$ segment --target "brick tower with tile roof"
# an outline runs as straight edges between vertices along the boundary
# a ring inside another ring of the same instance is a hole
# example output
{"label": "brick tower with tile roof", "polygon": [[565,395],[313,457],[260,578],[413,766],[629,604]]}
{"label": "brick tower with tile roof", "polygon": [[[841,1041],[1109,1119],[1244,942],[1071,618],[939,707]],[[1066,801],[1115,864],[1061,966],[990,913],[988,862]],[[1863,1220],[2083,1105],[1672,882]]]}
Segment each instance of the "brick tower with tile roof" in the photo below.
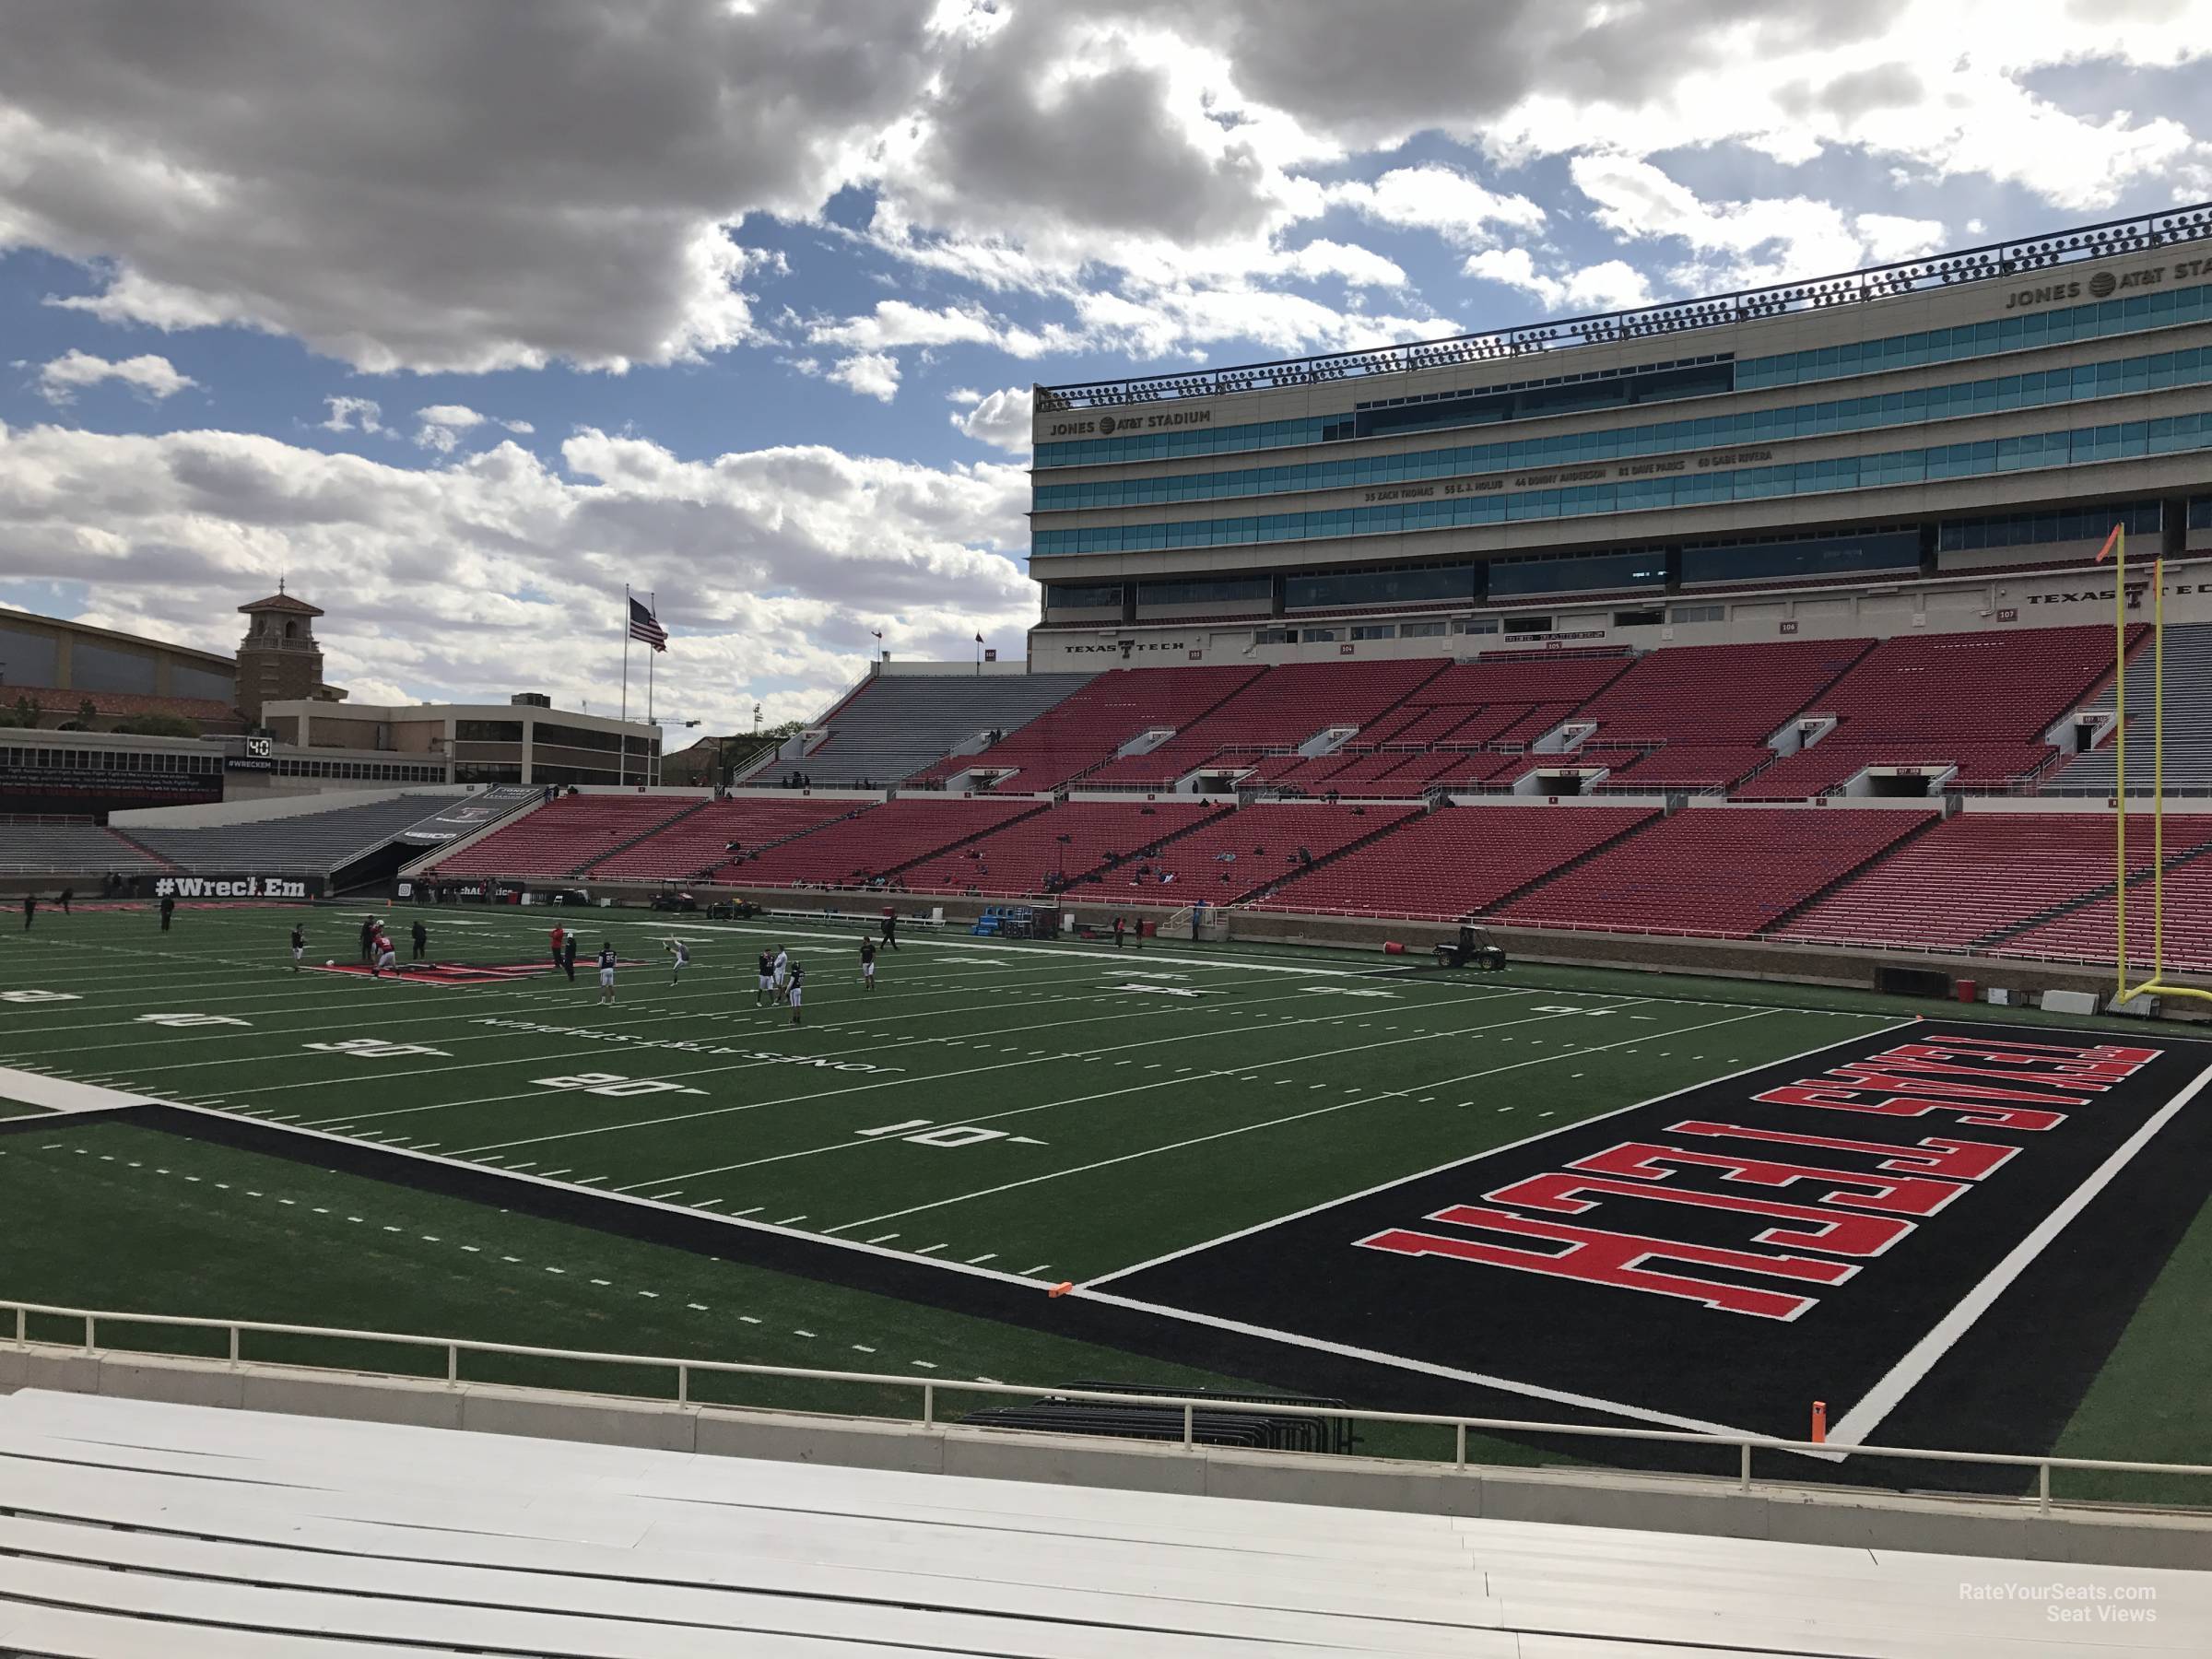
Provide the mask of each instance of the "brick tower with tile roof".
{"label": "brick tower with tile roof", "polygon": [[237,708],[251,724],[258,724],[265,703],[314,698],[323,685],[324,658],[312,631],[312,619],[325,614],[320,609],[285,592],[281,579],[278,594],[237,607],[250,621],[237,653]]}

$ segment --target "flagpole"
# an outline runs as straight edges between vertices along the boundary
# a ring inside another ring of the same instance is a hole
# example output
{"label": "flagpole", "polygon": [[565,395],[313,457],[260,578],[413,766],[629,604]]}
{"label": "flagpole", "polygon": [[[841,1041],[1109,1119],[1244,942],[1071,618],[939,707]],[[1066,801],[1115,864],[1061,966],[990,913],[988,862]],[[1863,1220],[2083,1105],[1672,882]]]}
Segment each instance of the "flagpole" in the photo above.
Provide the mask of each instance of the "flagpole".
{"label": "flagpole", "polygon": [[[653,697],[654,659],[660,652],[657,647],[648,655],[648,702],[647,724],[652,727],[653,719]],[[642,769],[651,783],[658,785],[657,754],[649,737],[649,747]],[[648,594],[649,606],[657,622],[657,592]]]}
{"label": "flagpole", "polygon": [[625,596],[622,613],[623,655],[621,701],[619,717],[625,728],[619,735],[619,751],[622,757],[619,774],[621,786],[628,786],[627,681],[629,636],[629,586],[626,582],[624,592]]}

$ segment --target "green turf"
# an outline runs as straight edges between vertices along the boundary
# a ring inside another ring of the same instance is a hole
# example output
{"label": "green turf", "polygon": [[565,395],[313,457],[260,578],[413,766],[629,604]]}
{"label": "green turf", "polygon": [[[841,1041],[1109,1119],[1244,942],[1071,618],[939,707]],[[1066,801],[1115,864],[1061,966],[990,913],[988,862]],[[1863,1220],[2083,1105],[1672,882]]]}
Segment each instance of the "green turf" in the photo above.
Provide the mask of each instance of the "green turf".
{"label": "green turf", "polygon": [[[938,1413],[948,1418],[994,1401],[956,1388],[975,1380],[1053,1383],[1090,1378],[1251,1391],[1265,1383],[1147,1359],[1081,1342],[555,1221],[447,1199],[397,1185],[100,1119],[56,1117],[51,1133],[0,1140],[0,1213],[9,1218],[6,1295],[46,1305],[371,1330],[582,1350],[900,1375],[944,1385]],[[920,1418],[920,1390],[700,1375],[689,1390],[699,1401]],[[672,1371],[524,1358],[471,1356],[462,1365],[465,1378],[672,1398]],[[270,1361],[444,1374],[445,1353],[382,1344],[252,1335],[242,1355]],[[150,1352],[224,1354],[224,1335],[118,1321],[96,1329],[100,1343]],[[1441,1455],[1450,1441],[1445,1432],[1379,1427],[1362,1448],[1382,1454]],[[29,1334],[44,1341],[81,1341],[78,1321],[33,1317]],[[1536,1461],[1524,1446],[1476,1439],[1485,1461]]]}
{"label": "green turf", "polygon": [[[9,1023],[8,1053],[67,1076],[479,1162],[1043,1278],[1087,1278],[1660,1092],[1861,1033],[1897,1015],[1670,999],[1650,982],[1632,999],[1463,976],[1360,979],[1339,959],[1004,947],[920,941],[883,964],[878,991],[862,994],[846,940],[789,940],[813,965],[808,1025],[753,1006],[751,956],[761,935],[694,929],[699,959],[680,986],[652,967],[625,971],[612,1007],[588,981],[457,990],[278,971],[250,960],[256,927],[282,937],[275,912],[195,912],[167,939],[87,916],[41,989],[76,991],[83,1001],[30,1007]],[[523,959],[536,945],[535,922],[493,913],[457,942],[473,956]],[[632,918],[603,926],[629,955],[657,955],[654,930]],[[240,1024],[179,1028],[141,1023],[145,1015],[221,1017]],[[375,1056],[313,1046],[363,1040],[397,1047]]]}
{"label": "green turf", "polygon": [[[2206,1407],[2206,1379],[2212,1376],[2212,1324],[2206,1316],[2212,1300],[2212,1203],[2207,1203],[2169,1261],[2053,1451],[2061,1456],[2212,1465],[2212,1417]],[[2053,1489],[2061,1496],[2089,1500],[2212,1505],[2212,1478],[2170,1478],[2098,1472],[2057,1476]]]}
{"label": "green turf", "polygon": [[[10,983],[76,1000],[0,1005],[0,1064],[765,1222],[1044,1281],[1087,1278],[1664,1092],[1882,1029],[1930,1006],[1864,993],[1535,965],[1504,975],[1376,975],[1382,957],[1289,947],[1026,946],[925,935],[883,959],[877,991],[860,990],[850,924],[717,924],[591,912],[582,919],[588,947],[607,936],[628,959],[614,1006],[600,1007],[587,953],[577,977],[453,989],[289,969],[285,909],[182,911],[166,936],[144,912],[82,912],[23,940]],[[87,1119],[0,1145],[8,1253],[0,1291],[29,1299],[787,1363],[1053,1381],[1138,1369],[1153,1382],[1206,1380],[1037,1334],[432,1195]],[[2199,1223],[2194,1275],[2178,1256],[2068,1437],[2165,1458],[2212,1453],[2177,1402],[2203,1340],[2185,1310],[2202,1306],[2206,1224]],[[427,911],[435,959],[495,963],[536,959],[557,912]],[[810,967],[805,1026],[754,1004],[754,953],[779,939]],[[359,912],[313,912],[312,961],[349,959]],[[2131,1441],[2131,1396],[2171,1391],[2175,1421]],[[693,941],[694,967],[671,986],[660,941],[675,931]],[[842,1407],[853,1400],[803,1389],[773,1399]],[[1987,1009],[1975,1017],[2050,1024],[2033,1010]],[[435,1053],[331,1050],[359,1039]],[[221,1025],[149,1023],[147,1015],[219,1017]]]}

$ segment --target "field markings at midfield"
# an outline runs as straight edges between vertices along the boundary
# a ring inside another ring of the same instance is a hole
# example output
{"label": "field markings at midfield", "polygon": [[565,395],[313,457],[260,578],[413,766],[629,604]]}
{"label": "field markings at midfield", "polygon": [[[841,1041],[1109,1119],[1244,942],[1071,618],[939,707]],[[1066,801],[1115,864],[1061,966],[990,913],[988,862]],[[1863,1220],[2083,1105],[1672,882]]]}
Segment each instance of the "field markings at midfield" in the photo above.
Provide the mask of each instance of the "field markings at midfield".
{"label": "field markings at midfield", "polygon": [[[347,975],[347,982],[332,988],[314,1000],[319,1006],[270,1010],[272,1017],[288,1018],[314,1014],[321,1004],[340,1002],[345,1008],[363,1008],[363,1018],[375,1018],[380,1025],[413,1025],[466,1018],[470,1010],[488,1004],[547,1003],[574,1006],[581,1004],[584,994],[547,975],[550,983],[503,989],[482,986],[456,988],[466,1001],[457,1000],[453,990],[397,977],[391,982],[412,991],[438,989],[438,1000],[427,1004],[411,1000],[396,1006],[417,1012],[388,1018],[373,1017],[359,1001],[359,975]],[[942,980],[926,976],[915,981],[901,975],[888,1001],[918,996],[963,996],[1002,990],[1008,985],[1035,983],[1033,969],[1019,978],[1000,983],[960,978]],[[100,1021],[78,1020],[16,1029],[18,1035],[72,1034],[135,1025],[135,1018]],[[647,1006],[664,1008],[671,1001],[750,994],[747,988],[699,983],[697,989],[668,996],[655,996]],[[98,1053],[115,1047],[167,1047],[166,1041],[153,1041],[140,1044],[91,1044]],[[25,1051],[38,1054],[85,1052],[78,1048],[33,1048]],[[1045,983],[1082,983],[1078,971],[1047,980]],[[255,1002],[255,996],[199,998],[205,1002]],[[177,1041],[223,1041],[220,1035]],[[159,986],[140,994],[164,994],[167,987]],[[1233,971],[1230,964],[1221,964],[1222,971]],[[914,983],[925,988],[908,990]],[[384,994],[380,989],[368,994]]]}
{"label": "field markings at midfield", "polygon": [[[659,1073],[649,1081],[676,1081],[781,1065],[818,1064],[827,1068],[840,1064],[859,1063],[857,1055],[879,1053],[919,1053],[942,1040],[923,1038],[909,1048],[888,1050],[859,1049],[841,1060],[817,1054],[779,1055],[767,1059],[748,1059],[734,1065],[704,1067],[685,1071]],[[362,1115],[365,1121],[428,1111],[453,1110],[535,1099],[541,1091],[533,1089],[446,1102],[436,1102]],[[1071,1026],[1135,1018],[1152,1019],[1165,1018],[1170,1011],[1147,1009],[1142,1015],[1135,1010],[1117,1011],[1080,1020],[1059,1019],[1038,1025],[1020,1026],[967,1034],[971,1036],[1002,1035],[1020,1031],[1064,1029]],[[549,1057],[538,1055],[473,1063],[466,1065],[377,1074],[382,1081],[414,1076],[442,1076],[454,1072],[512,1065],[551,1064]],[[919,1081],[971,1076],[980,1071],[1003,1069],[1030,1063],[1026,1056],[1021,1060],[999,1063],[995,1065],[937,1073],[909,1074],[898,1081]],[[787,1100],[746,1103],[660,1119],[642,1120],[643,1124],[685,1121],[691,1117],[712,1116],[734,1111],[751,1110],[759,1105],[789,1103]],[[295,1083],[229,1089],[229,1095],[241,1096],[299,1088],[330,1086],[331,1079],[316,1079]],[[1081,1050],[1061,1053],[1051,1057],[1063,1058],[1091,1057],[1118,1051],[1113,1046],[1092,1051]],[[831,1089],[810,1095],[788,1097],[788,1100],[814,1099],[854,1091]],[[596,1129],[573,1133],[600,1133],[638,1124],[603,1124]],[[595,1040],[586,1043],[586,1051],[606,1052],[606,1043]],[[1095,996],[1053,1000],[1086,1002],[1105,1000]],[[509,1031],[506,1036],[549,1035],[553,1033],[521,1033]],[[1218,1030],[1194,1034],[1199,1035],[1221,1035],[1227,1033]],[[934,1014],[896,1018],[940,1018]],[[667,1049],[662,1052],[680,1053],[693,1051]],[[1516,992],[1500,992],[1500,996],[1523,994]],[[513,1142],[487,1145],[533,1144]],[[823,1027],[818,1030],[834,1030],[841,1028]],[[1318,1020],[1300,1023],[1325,1023]]]}
{"label": "field markings at midfield", "polygon": [[[1308,961],[1283,963],[1262,961],[1231,950],[1226,957],[1161,955],[1157,951],[1117,951],[1108,948],[1089,949],[1053,943],[996,941],[982,943],[923,932],[910,935],[906,944],[925,948],[994,952],[1076,960],[1125,961],[1132,959],[1218,969],[1235,967],[1262,972],[1364,979],[1406,979],[1459,994],[1466,988],[1448,979],[1416,978],[1415,969],[1325,966]],[[833,933],[816,933],[744,924],[695,924],[700,933],[853,944],[873,934],[862,929]],[[1812,1008],[1794,1004],[1753,1004],[1707,996],[1629,999],[1735,1008],[1770,1008],[1779,1011],[1864,1018],[1883,1018],[1879,1012]],[[1618,994],[1581,986],[1530,983],[1516,989],[1618,1001]],[[161,952],[57,939],[56,944],[174,959]],[[606,918],[594,923],[595,927],[654,928],[665,925],[650,921]],[[222,960],[240,966],[266,970],[276,965],[266,959],[202,959]],[[524,940],[534,942],[543,937],[531,924],[519,924]],[[519,925],[502,919],[455,924],[474,926]],[[324,914],[346,907],[334,906],[310,913]],[[207,920],[214,923],[222,912],[210,912]]]}
{"label": "field markings at midfield", "polygon": [[1835,1442],[1856,1445],[1865,1440],[2019,1276],[2156,1135],[2212,1081],[2212,1065],[2208,1065],[2124,1142],[2030,1232],[1841,1418],[1829,1438]]}
{"label": "field markings at midfield", "polygon": [[[1563,1017],[1552,1013],[1397,1038],[1386,1039],[1310,1054],[1280,1055],[1231,1067],[1218,1067],[1188,1076],[1176,1075],[1121,1088],[1011,1108],[1001,1112],[959,1117],[951,1122],[959,1126],[976,1125],[1041,1111],[1048,1111],[1175,1087],[1182,1083],[1197,1083],[1261,1071],[1278,1065],[1302,1065],[1379,1049],[1397,1048],[1446,1038],[1477,1036],[1512,1025],[1549,1022]],[[839,1141],[746,1160],[736,1163],[686,1172],[688,1176],[703,1177],[838,1151],[864,1149],[876,1142],[845,1138]],[[1301,1026],[1326,1023],[1347,1017],[1336,1016],[1299,1022]],[[629,1187],[655,1184],[652,1182],[629,1182]],[[860,1226],[865,1222],[842,1223],[844,1227]],[[1196,1036],[1218,1035],[1221,1033],[1193,1033]],[[1151,1046],[1149,1042],[1126,1046]],[[1389,1097],[1379,1095],[1368,1098],[1382,1099]],[[1276,1027],[1270,1032],[1287,1028]]]}
{"label": "field markings at midfield", "polygon": [[[1729,1073],[1694,1082],[1655,1096],[1588,1116],[1418,1171],[1391,1178],[1368,1188],[1329,1199],[1087,1279],[1079,1288],[1104,1285],[1171,1261],[1303,1218],[1324,1210],[1476,1162],[1637,1110],[1657,1105],[1704,1088],[1719,1086],[1766,1068],[1797,1063],[1847,1043],[1918,1025],[1919,1017],[1912,1017],[1783,1056],[1760,1061]],[[1442,1088],[1448,1079],[1418,1087]],[[1577,1058],[1572,1053],[1543,1059]],[[1641,1036],[1623,1040],[1626,1043],[1646,1040]],[[1622,1043],[1604,1045],[1615,1049]]]}
{"label": "field markings at midfield", "polygon": [[[757,1110],[771,1106],[832,1099],[840,1096],[916,1084],[933,1084],[1032,1065],[1027,1055],[1018,1059],[947,1072],[908,1075],[896,1078],[761,1101],[743,1103],[625,1124],[602,1125],[549,1135],[490,1144],[494,1148],[538,1144],[542,1141],[569,1139],[589,1135],[612,1133],[644,1127],[655,1127],[673,1123],[681,1123]],[[1143,1048],[1164,1042],[1183,1041],[1240,1034],[1219,1030],[1189,1031],[1089,1051],[1076,1051],[1049,1058],[1095,1060],[1128,1048]],[[1338,1053],[1359,1052],[1362,1049],[1395,1046],[1400,1043],[1465,1034],[1469,1030],[1482,1030],[1489,1028],[1477,1027],[1426,1034],[1418,1038],[1400,1039],[1343,1050],[1324,1051],[1319,1055],[1289,1058],[1325,1058]],[[1169,1078],[1111,1092],[1119,1094],[1168,1086],[1176,1079]],[[1301,1025],[1318,1025],[1331,1023],[1347,1016],[1332,1016],[1297,1022]],[[705,1073],[678,1073],[671,1078],[703,1075]],[[702,1174],[718,1172],[712,1170],[685,1172]],[[1499,998],[1521,994],[1517,993],[1500,993]],[[677,1179],[681,1177],[671,1174],[659,1179]],[[1032,1107],[1018,1109],[1024,1111],[1041,1109]],[[1095,1097],[1086,1096],[1076,1099],[1086,1100]],[[743,1069],[725,1067],[713,1070]],[[1558,1016],[1540,1017],[1552,1019]],[[971,1120],[960,1119],[963,1124]]]}
{"label": "field markings at midfield", "polygon": [[[564,997],[560,1005],[576,1014],[576,1021],[565,1029],[585,1033],[610,1029],[625,1030],[681,1020],[735,1022],[732,1029],[740,1033],[781,1034],[789,1029],[772,1018],[765,1023],[753,1017],[763,1011],[751,1006],[716,1009],[671,1008],[669,1003],[716,994],[703,987],[700,991],[655,999],[635,1014],[618,1013],[607,1018],[594,1018],[594,1015],[605,1012],[603,1006]],[[870,1013],[865,1019],[855,1018],[819,1024],[812,1030],[820,1032],[847,1032],[867,1024],[889,1024],[945,1018],[944,1009],[928,1009],[901,1014]],[[146,1073],[268,1061],[292,1055],[293,1050],[287,1049],[243,1056],[232,1052],[208,1060],[135,1068]],[[363,1021],[383,1030],[395,1027],[456,1021],[482,1024],[482,1018],[470,1010],[483,1006],[481,1001],[451,1013],[410,1018],[377,1019],[365,1016]],[[507,1064],[502,1059],[452,1066],[424,1067],[379,1073],[383,1080],[440,1075]],[[524,1036],[561,1037],[560,1029],[524,1031],[509,1029],[440,1039],[455,1042],[513,1040]],[[1041,998],[1022,1005],[1022,1011],[1070,1003],[1107,1005],[1113,998],[1094,990],[1077,994]],[[304,1079],[300,1082],[229,1090],[234,1093],[253,1093],[286,1088],[316,1087],[346,1078]],[[1137,1013],[1166,1013],[1171,1010],[1126,1008],[1106,1018],[1120,1018]],[[233,1048],[245,1040],[233,1031],[218,1034],[213,1041],[228,1040]],[[278,1038],[296,1036],[298,1031],[256,1030],[256,1035]],[[163,1041],[125,1047],[166,1048],[174,1045]],[[1247,989],[1242,982],[1231,982],[1225,990]],[[110,1053],[116,1045],[100,1045],[98,1052]],[[180,1041],[210,1041],[202,1037]],[[1007,1030],[1042,1029],[1035,1027],[1018,1027]],[[35,1053],[80,1052],[31,1050]],[[904,1001],[903,995],[884,1000]],[[915,995],[935,995],[933,991]],[[998,987],[975,987],[989,991]],[[925,1043],[943,1040],[924,1039]]]}
{"label": "field markings at midfield", "polygon": [[[1628,1038],[1615,1043],[1597,1045],[1516,1062],[1446,1078],[1428,1080],[1399,1089],[1361,1096],[1359,1100],[1335,1101],[1313,1109],[1166,1144],[1085,1164],[1022,1179],[966,1194],[872,1217],[823,1230],[832,1233],[847,1228],[872,1225],[1041,1183],[1194,1146],[1307,1120],[1417,1093],[1421,1088],[1439,1088],[1485,1077],[1624,1046],[1641,1038]],[[1781,1010],[1767,1009],[1735,1015],[1700,1026],[1679,1028],[1685,1030],[1703,1030],[1766,1017]],[[1228,1076],[1262,1069],[1267,1065],[1295,1062],[1271,1061],[1226,1070],[1216,1075]],[[1425,1039],[1395,1039],[1368,1047],[1391,1047]],[[1568,1016],[1556,1014],[1534,1017],[1539,1020],[1556,1020]],[[1163,1083],[1141,1087],[1163,1087]],[[1329,1203],[1343,1202],[1339,1198]]]}
{"label": "field markings at midfield", "polygon": [[[933,1084],[1023,1065],[1032,1058],[1053,1060],[1092,1060],[1118,1051],[1118,1047],[1109,1047],[1094,1051],[1046,1052],[1041,1051],[1018,1060],[949,1071],[909,1075],[876,1083],[855,1085],[850,1088],[823,1089],[806,1094],[785,1096],[765,1100],[737,1103],[733,1105],[619,1124],[611,1124],[527,1139],[487,1144],[482,1147],[469,1150],[494,1149],[536,1144],[544,1140],[565,1139],[589,1135],[614,1133],[637,1128],[648,1128],[777,1106],[827,1100],[877,1088],[914,1084]],[[1161,1042],[1179,1041],[1236,1034],[1218,1030],[1201,1031],[1188,1031],[1117,1046],[1124,1047],[1144,1047]],[[739,1066],[711,1068],[707,1071],[672,1074],[665,1080],[708,1075],[712,1073],[758,1069],[782,1062],[759,1062]],[[492,1104],[535,1098],[535,1094],[515,1094],[483,1098],[478,1100],[451,1103],[457,1106]],[[1427,1035],[1444,1036],[1462,1034],[1466,1030],[1484,1030],[1491,1028],[1478,1026]],[[1324,1025],[1343,1017],[1326,1017],[1300,1022],[1306,1025]],[[1500,999],[1517,993],[1499,993],[1496,999]],[[1078,1100],[1106,1097],[1083,1096],[1073,1098]],[[1134,1090],[1117,1090],[1111,1093],[1126,1093]],[[401,1111],[426,1110],[429,1108],[413,1108]],[[1406,1039],[1398,1041],[1419,1041],[1425,1039]],[[667,1176],[660,1179],[675,1179],[678,1177]],[[963,1124],[971,1120],[960,1119]]]}

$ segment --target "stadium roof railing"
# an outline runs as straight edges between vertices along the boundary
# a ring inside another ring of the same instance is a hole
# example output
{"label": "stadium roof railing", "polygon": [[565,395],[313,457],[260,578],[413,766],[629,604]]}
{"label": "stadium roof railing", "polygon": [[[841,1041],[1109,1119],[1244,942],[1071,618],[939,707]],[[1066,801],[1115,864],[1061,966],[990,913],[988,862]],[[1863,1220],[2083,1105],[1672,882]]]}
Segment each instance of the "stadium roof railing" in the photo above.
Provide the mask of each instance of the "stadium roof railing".
{"label": "stadium roof railing", "polygon": [[1816,278],[1629,310],[1429,340],[1188,372],[1033,387],[1033,409],[1039,413],[1201,397],[1415,371],[1465,362],[1508,359],[1571,347],[1686,332],[2011,276],[2160,247],[2212,239],[2212,201]]}

